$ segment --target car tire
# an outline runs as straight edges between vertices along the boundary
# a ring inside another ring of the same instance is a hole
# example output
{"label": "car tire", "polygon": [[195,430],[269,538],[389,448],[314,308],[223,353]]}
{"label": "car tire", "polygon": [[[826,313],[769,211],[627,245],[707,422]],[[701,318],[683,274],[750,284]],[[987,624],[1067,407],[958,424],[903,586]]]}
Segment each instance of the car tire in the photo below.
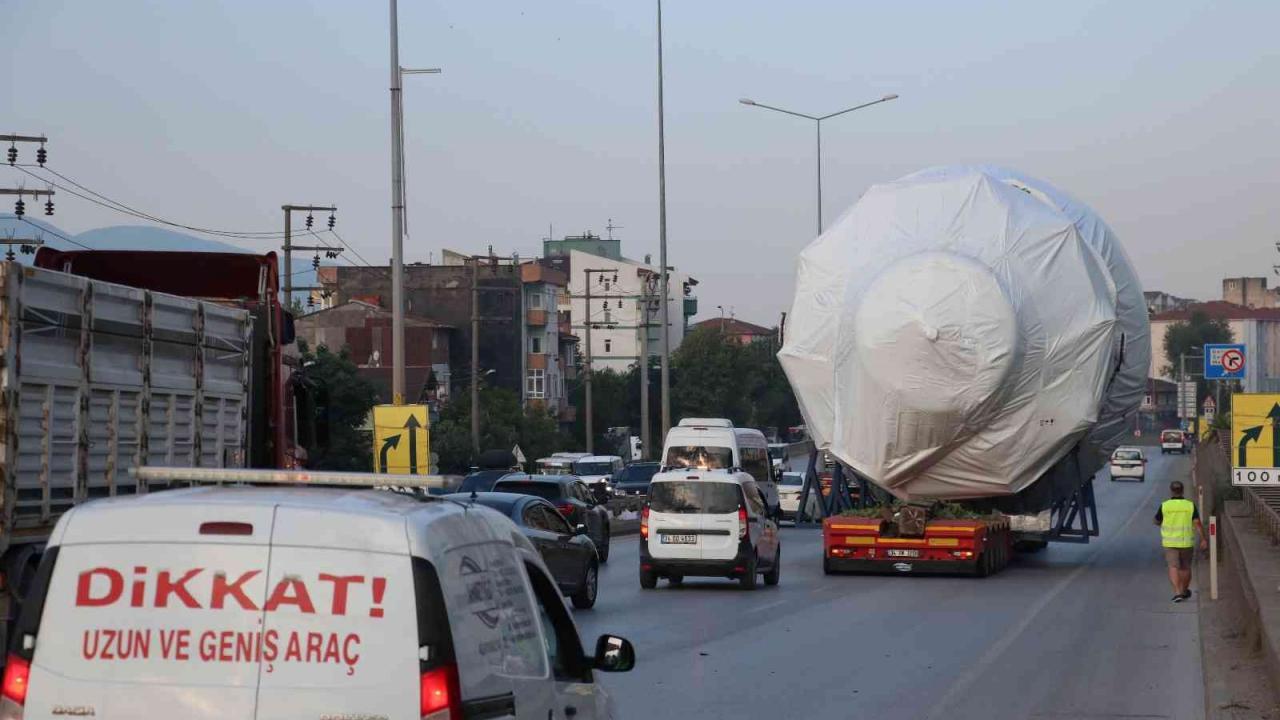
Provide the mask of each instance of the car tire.
{"label": "car tire", "polygon": [[777,586],[780,580],[781,562],[781,550],[779,545],[775,552],[775,556],[771,567],[764,575],[764,581],[767,586]]}
{"label": "car tire", "polygon": [[675,574],[667,576],[668,583],[671,585],[676,586],[683,584],[683,575]]}
{"label": "car tire", "polygon": [[571,600],[576,609],[591,609],[595,604],[598,592],[598,564],[592,560],[588,565],[578,591],[571,596]]}
{"label": "car tire", "polygon": [[608,521],[606,518],[603,535],[603,541],[597,551],[600,564],[607,564],[610,554],[610,544],[611,536],[608,525]]}
{"label": "car tire", "polygon": [[640,588],[647,590],[656,588],[657,582],[657,575],[651,570],[647,571],[642,568],[639,573]]}
{"label": "car tire", "polygon": [[752,591],[756,589],[757,585],[758,566],[757,559],[754,553],[747,562],[745,569],[742,575],[739,579],[742,589]]}

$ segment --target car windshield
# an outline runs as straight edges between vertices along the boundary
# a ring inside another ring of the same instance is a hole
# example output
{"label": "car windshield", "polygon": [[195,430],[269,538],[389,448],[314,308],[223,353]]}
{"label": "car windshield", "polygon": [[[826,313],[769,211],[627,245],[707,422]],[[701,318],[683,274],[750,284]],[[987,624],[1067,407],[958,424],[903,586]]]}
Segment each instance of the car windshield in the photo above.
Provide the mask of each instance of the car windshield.
{"label": "car windshield", "polygon": [[738,484],[704,481],[675,481],[650,484],[649,502],[650,508],[653,512],[671,513],[724,514],[736,512],[740,505],[740,493]]}
{"label": "car windshield", "polygon": [[639,484],[648,483],[656,473],[660,467],[656,464],[631,465],[623,469],[616,478],[618,484]]}
{"label": "car windshield", "polygon": [[1114,452],[1113,460],[1137,460],[1141,459],[1141,453],[1137,450],[1127,450],[1121,449]]}
{"label": "car windshield", "polygon": [[482,470],[470,474],[466,476],[458,488],[457,492],[483,492],[490,491],[496,482],[506,475],[511,473],[507,470]]}
{"label": "car windshield", "polygon": [[505,481],[497,483],[493,488],[495,492],[506,492],[529,495],[534,495],[549,500],[558,500],[562,498],[562,492],[560,483],[536,481],[518,480],[520,481]]}
{"label": "car windshield", "polygon": [[798,487],[803,485],[803,476],[799,473],[788,473],[782,473],[781,479],[779,484],[786,486],[796,486]]}
{"label": "car windshield", "polygon": [[1162,433],[1161,440],[1167,442],[1176,442],[1182,440],[1182,433],[1179,431],[1166,431]]}
{"label": "car windshield", "polygon": [[574,470],[577,475],[582,476],[589,476],[608,475],[612,473],[613,469],[612,463],[608,461],[594,461],[590,462],[578,462],[574,464]]}
{"label": "car windshield", "polygon": [[674,446],[668,449],[664,463],[667,467],[676,468],[687,468],[705,470],[712,470],[729,469],[732,465],[732,450],[727,447],[705,446]]}

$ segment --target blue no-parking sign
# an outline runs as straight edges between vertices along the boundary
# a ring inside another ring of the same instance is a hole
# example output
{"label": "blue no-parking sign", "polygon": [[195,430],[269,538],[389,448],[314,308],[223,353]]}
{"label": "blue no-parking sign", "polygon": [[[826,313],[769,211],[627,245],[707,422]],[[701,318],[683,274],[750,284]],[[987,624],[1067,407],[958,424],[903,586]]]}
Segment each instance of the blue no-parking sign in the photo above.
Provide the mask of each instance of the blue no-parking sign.
{"label": "blue no-parking sign", "polygon": [[1204,349],[1204,378],[1208,380],[1245,379],[1246,357],[1245,344],[1205,344]]}

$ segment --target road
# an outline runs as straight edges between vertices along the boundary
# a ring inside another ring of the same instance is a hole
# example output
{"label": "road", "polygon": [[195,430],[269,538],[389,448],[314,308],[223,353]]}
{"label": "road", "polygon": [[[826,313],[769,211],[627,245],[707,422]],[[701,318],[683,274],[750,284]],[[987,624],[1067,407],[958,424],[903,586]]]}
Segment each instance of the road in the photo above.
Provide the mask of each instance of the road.
{"label": "road", "polygon": [[1001,574],[987,579],[889,576],[823,576],[820,532],[807,528],[783,528],[784,565],[781,586],[745,593],[725,579],[686,579],[684,587],[639,590],[637,538],[618,538],[602,576],[598,604],[576,616],[588,645],[603,631],[627,636],[637,648],[638,665],[631,673],[601,677],[616,699],[619,717],[900,719],[1035,718],[1202,718],[1204,701],[1196,600],[1173,605],[1152,517],[1172,478],[1187,479],[1189,460],[1160,454],[1151,457],[1147,483],[1115,483],[1102,473],[1096,486],[1102,534],[1088,545],[1054,544],[1041,553],[1021,556]]}

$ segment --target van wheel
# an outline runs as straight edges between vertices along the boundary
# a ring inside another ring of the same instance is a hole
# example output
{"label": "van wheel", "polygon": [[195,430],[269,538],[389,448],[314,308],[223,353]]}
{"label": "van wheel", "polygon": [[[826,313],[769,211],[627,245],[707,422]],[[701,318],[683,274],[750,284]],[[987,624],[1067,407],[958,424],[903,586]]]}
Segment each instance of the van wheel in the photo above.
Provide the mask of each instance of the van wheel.
{"label": "van wheel", "polygon": [[767,586],[777,586],[780,580],[781,562],[780,544],[776,551],[772,566],[764,575],[764,581]]}
{"label": "van wheel", "polygon": [[747,562],[745,569],[740,579],[740,583],[743,590],[755,590],[757,586],[757,557],[753,554]]}
{"label": "van wheel", "polygon": [[594,606],[598,591],[598,564],[592,561],[586,569],[583,580],[579,589],[571,598],[574,606],[580,609],[588,609]]}
{"label": "van wheel", "polygon": [[648,571],[641,569],[639,575],[640,587],[647,590],[656,588],[657,583],[657,576],[652,570]]}

